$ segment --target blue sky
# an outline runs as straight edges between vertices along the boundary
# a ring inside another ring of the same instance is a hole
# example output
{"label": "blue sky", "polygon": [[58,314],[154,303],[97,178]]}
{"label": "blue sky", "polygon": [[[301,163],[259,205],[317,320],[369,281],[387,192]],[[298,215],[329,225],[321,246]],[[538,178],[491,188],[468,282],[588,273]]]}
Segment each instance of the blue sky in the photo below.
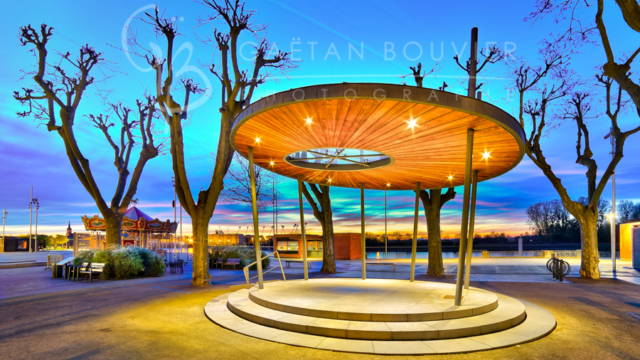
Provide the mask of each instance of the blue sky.
{"label": "blue sky", "polygon": [[[439,57],[440,71],[425,80],[425,87],[440,87],[445,80],[451,92],[464,92],[462,73],[452,58],[458,52],[463,60],[468,58],[470,29],[478,26],[480,47],[493,42],[533,62],[537,56],[539,40],[560,28],[547,19],[533,23],[522,21],[531,10],[530,4],[518,1],[485,1],[482,6],[470,1],[433,2],[335,1],[316,2],[306,1],[247,1],[247,8],[256,10],[255,22],[268,25],[267,36],[281,51],[293,51],[300,65],[283,77],[273,77],[258,89],[254,100],[271,93],[307,85],[341,82],[413,83],[411,77],[402,78],[419,60],[429,70]],[[110,91],[109,100],[131,106],[154,84],[144,60],[126,55],[122,48],[121,36],[128,18],[153,2],[139,1],[113,1],[108,4],[97,2],[67,1],[63,3],[47,2],[12,2],[5,4],[2,16],[3,34],[0,45],[5,49],[0,68],[0,158],[3,175],[0,179],[0,207],[8,210],[7,233],[26,233],[30,219],[27,207],[31,185],[40,202],[39,232],[63,232],[69,220],[76,231],[82,229],[80,216],[97,214],[97,208],[75,176],[66,157],[61,139],[31,119],[19,119],[14,114],[22,108],[12,97],[12,92],[31,83],[21,79],[21,69],[30,69],[35,59],[18,41],[18,30],[21,25],[46,23],[56,28],[50,49],[76,53],[80,45],[87,43],[103,52],[113,71],[105,70],[111,77],[88,91],[79,110],[81,115],[107,113],[107,107],[95,91]],[[208,185],[219,129],[219,95],[217,81],[205,68],[217,58],[217,51],[199,41],[212,33],[211,25],[196,27],[203,10],[199,3],[159,1],[158,6],[177,19],[182,35],[175,44],[185,47],[176,57],[176,64],[203,86],[214,83],[212,96],[193,111],[185,129],[188,168],[194,190]],[[526,158],[510,174],[479,184],[476,230],[482,233],[494,231],[518,234],[527,230],[525,208],[536,202],[559,198],[540,170]],[[567,122],[544,138],[543,147],[549,161],[573,197],[586,196],[585,168],[575,164],[576,125]],[[149,161],[137,194],[142,211],[164,220],[173,216],[170,158],[168,154]],[[117,179],[111,151],[102,135],[82,116],[77,116],[76,131],[81,148],[90,159],[95,175],[109,200]],[[636,134],[626,144],[625,155],[617,170],[617,199],[639,200],[640,135]],[[337,231],[359,231],[359,190],[335,188],[331,191]],[[509,82],[504,64],[497,64],[484,71],[484,99],[515,115],[517,105],[504,90]],[[219,204],[211,221],[212,228],[234,231],[251,225],[250,208],[244,204]],[[412,225],[413,192],[389,192],[389,229],[409,232]],[[608,1],[605,16],[617,52],[629,52],[640,38],[627,30],[613,1]],[[294,180],[281,180],[280,222],[289,231],[297,220],[297,194]],[[609,160],[610,144],[603,139],[610,125],[604,116],[589,121],[595,157],[602,172]],[[586,46],[572,60],[572,68],[584,77],[592,78],[595,66],[604,63],[604,54],[600,44]],[[367,230],[382,232],[384,221],[384,192],[367,191]],[[457,198],[443,208],[443,233],[455,236],[459,228],[462,187]],[[141,43],[159,42],[139,20],[132,20],[131,27],[136,29]],[[638,124],[637,115],[630,111],[620,121],[623,130]],[[319,232],[320,228],[308,207],[309,232]],[[269,234],[271,211],[261,214],[261,223]],[[185,212],[183,231],[190,232],[189,219]],[[245,46],[243,56],[250,58],[250,46]],[[419,232],[426,233],[426,225],[422,219]],[[608,186],[603,197],[610,199],[611,191]],[[242,41],[249,43],[254,40],[247,35]],[[585,15],[592,19],[594,10],[589,10]],[[50,51],[51,59],[57,58],[55,51]]]}

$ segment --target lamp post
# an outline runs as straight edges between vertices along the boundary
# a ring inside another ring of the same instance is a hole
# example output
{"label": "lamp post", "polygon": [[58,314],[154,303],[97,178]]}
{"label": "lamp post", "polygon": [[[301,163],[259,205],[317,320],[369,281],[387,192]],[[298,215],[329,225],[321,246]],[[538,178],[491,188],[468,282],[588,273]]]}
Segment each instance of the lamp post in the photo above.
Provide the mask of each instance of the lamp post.
{"label": "lamp post", "polygon": [[[172,176],[172,182],[174,189],[174,196],[173,205],[172,203],[174,210],[174,224],[177,220],[177,216],[176,199],[177,195],[176,190],[176,186],[175,177]],[[174,261],[175,253],[175,249],[176,235],[174,232],[173,239],[173,249],[169,249],[171,250],[171,256],[170,261]],[[171,243],[169,246],[171,247]]]}
{"label": "lamp post", "polygon": [[37,228],[38,224],[38,214],[39,204],[38,197],[36,197],[35,200],[34,205],[35,203],[35,250],[33,251],[37,251],[38,249],[38,232]]}
{"label": "lamp post", "polygon": [[[616,272],[616,211],[615,188],[615,167],[612,173],[612,212],[610,220],[611,220],[611,248],[612,270],[614,272]],[[612,146],[612,150],[611,154],[614,159],[616,151],[615,148],[616,144],[615,139],[614,132],[613,128],[610,128],[610,133],[605,136],[604,139],[610,138],[610,142]]]}
{"label": "lamp post", "polygon": [[4,248],[5,232],[5,223],[6,217],[8,214],[8,212],[6,212],[6,209],[3,209],[3,217],[2,215],[3,223],[2,242],[1,246],[0,247],[0,252],[4,252]]}
{"label": "lamp post", "polygon": [[[387,230],[387,189],[385,189],[385,211],[384,215],[385,221],[385,259],[388,259],[387,252],[388,239]],[[390,187],[390,183],[387,183],[387,188],[389,188]]]}
{"label": "lamp post", "polygon": [[28,246],[29,252],[31,252],[31,248],[32,232],[32,214],[33,194],[33,187],[31,187],[31,193],[29,206],[30,214],[30,222],[29,235]]}

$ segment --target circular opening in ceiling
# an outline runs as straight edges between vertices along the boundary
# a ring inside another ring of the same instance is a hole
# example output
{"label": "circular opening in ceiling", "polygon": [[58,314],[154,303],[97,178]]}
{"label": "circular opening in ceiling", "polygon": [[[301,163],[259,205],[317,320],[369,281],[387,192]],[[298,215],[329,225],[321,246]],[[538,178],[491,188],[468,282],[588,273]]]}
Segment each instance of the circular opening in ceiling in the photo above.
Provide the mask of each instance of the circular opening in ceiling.
{"label": "circular opening in ceiling", "polygon": [[284,160],[290,164],[299,167],[309,169],[325,171],[360,171],[383,167],[393,163],[393,158],[386,154],[376,151],[360,149],[346,148],[317,148],[298,151],[285,156]]}

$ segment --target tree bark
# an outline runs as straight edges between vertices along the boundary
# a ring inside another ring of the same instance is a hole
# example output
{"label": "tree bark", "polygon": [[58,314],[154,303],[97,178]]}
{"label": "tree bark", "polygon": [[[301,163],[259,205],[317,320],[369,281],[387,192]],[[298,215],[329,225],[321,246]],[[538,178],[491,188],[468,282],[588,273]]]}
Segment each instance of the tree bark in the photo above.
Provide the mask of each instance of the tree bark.
{"label": "tree bark", "polygon": [[450,200],[454,198],[456,194],[453,188],[449,188],[446,193],[442,194],[440,189],[428,190],[421,190],[419,195],[423,205],[423,209],[427,223],[428,249],[429,256],[427,274],[429,276],[444,276],[444,270],[442,254],[441,237],[440,213],[443,205]]}
{"label": "tree bark", "polygon": [[208,220],[210,219],[202,216],[198,216],[198,212],[196,212],[196,216],[192,216],[193,246],[193,263],[192,286],[209,286],[211,281],[211,276],[209,270],[208,238]]}
{"label": "tree bark", "polygon": [[598,214],[597,209],[593,210],[591,205],[578,213],[574,215],[579,224],[580,230],[582,254],[581,255],[581,263],[580,274],[582,278],[593,279],[600,279],[597,227]]}
{"label": "tree bark", "polygon": [[[440,223],[440,210],[439,206],[432,206],[428,210],[423,205],[427,224],[428,246],[428,264],[427,275],[430,276],[438,276],[436,277],[444,276],[444,270],[442,253]],[[439,189],[435,192],[438,193]]]}
{"label": "tree bark", "polygon": [[[320,189],[316,184],[308,184],[314,194],[311,195],[304,182],[301,190],[313,210],[314,216],[321,224],[323,232],[323,264],[320,272],[329,273],[336,273],[334,241],[334,233],[332,211],[330,196],[330,187],[325,185],[320,185]],[[318,200],[314,201],[313,195]]]}
{"label": "tree bark", "polygon": [[334,243],[334,232],[332,215],[331,206],[324,205],[322,210],[323,214],[324,221],[321,221],[322,228],[323,244],[323,261],[322,265],[321,272],[326,273],[336,273],[336,267]]}
{"label": "tree bark", "polygon": [[121,230],[122,218],[112,213],[103,213],[106,229],[105,227],[106,233],[105,238],[107,247],[122,246],[121,237]]}

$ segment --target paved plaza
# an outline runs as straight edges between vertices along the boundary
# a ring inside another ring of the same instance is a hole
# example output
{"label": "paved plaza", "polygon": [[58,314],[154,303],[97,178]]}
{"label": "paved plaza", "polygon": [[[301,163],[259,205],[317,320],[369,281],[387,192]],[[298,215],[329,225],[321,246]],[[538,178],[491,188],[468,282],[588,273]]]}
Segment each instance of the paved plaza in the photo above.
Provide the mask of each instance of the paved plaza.
{"label": "paved plaza", "polygon": [[[230,292],[228,287],[245,283],[242,270],[212,269],[212,288],[193,288],[190,284],[190,267],[185,267],[185,274],[167,274],[163,277],[112,281],[76,282],[50,278],[52,274],[41,267],[0,269],[0,321],[3,325],[0,335],[0,345],[6,358],[91,359],[200,358],[236,359],[240,358],[281,359],[284,351],[291,358],[318,359],[352,359],[371,358],[376,355],[353,354],[306,348],[269,342],[228,330],[213,323],[205,316],[204,307],[212,299]],[[501,349],[466,354],[434,356],[460,359],[499,358],[535,359],[551,357],[593,359],[615,358],[626,359],[637,358],[640,346],[634,339],[640,337],[640,287],[630,282],[640,278],[640,274],[623,261],[618,263],[622,280],[610,278],[606,260],[602,260],[603,280],[584,280],[572,275],[579,267],[579,259],[571,259],[572,273],[566,282],[521,282],[530,277],[552,277],[545,268],[546,259],[489,259],[475,258],[471,286],[535,304],[549,312],[556,318],[557,327],[551,334],[537,341]],[[328,278],[337,281],[343,277],[360,278],[359,261],[338,261],[338,274],[328,276],[318,272],[319,267],[311,268],[310,279]],[[408,279],[408,261],[394,260],[398,265],[395,272],[386,266],[370,266],[367,272],[368,278]],[[446,276],[439,278],[426,277],[426,261],[419,262],[416,280],[454,284],[455,259],[445,260]],[[288,280],[303,279],[302,264],[293,264],[285,270]],[[266,281],[283,279],[278,268],[264,275]],[[499,277],[512,277],[508,282],[495,280]]]}

